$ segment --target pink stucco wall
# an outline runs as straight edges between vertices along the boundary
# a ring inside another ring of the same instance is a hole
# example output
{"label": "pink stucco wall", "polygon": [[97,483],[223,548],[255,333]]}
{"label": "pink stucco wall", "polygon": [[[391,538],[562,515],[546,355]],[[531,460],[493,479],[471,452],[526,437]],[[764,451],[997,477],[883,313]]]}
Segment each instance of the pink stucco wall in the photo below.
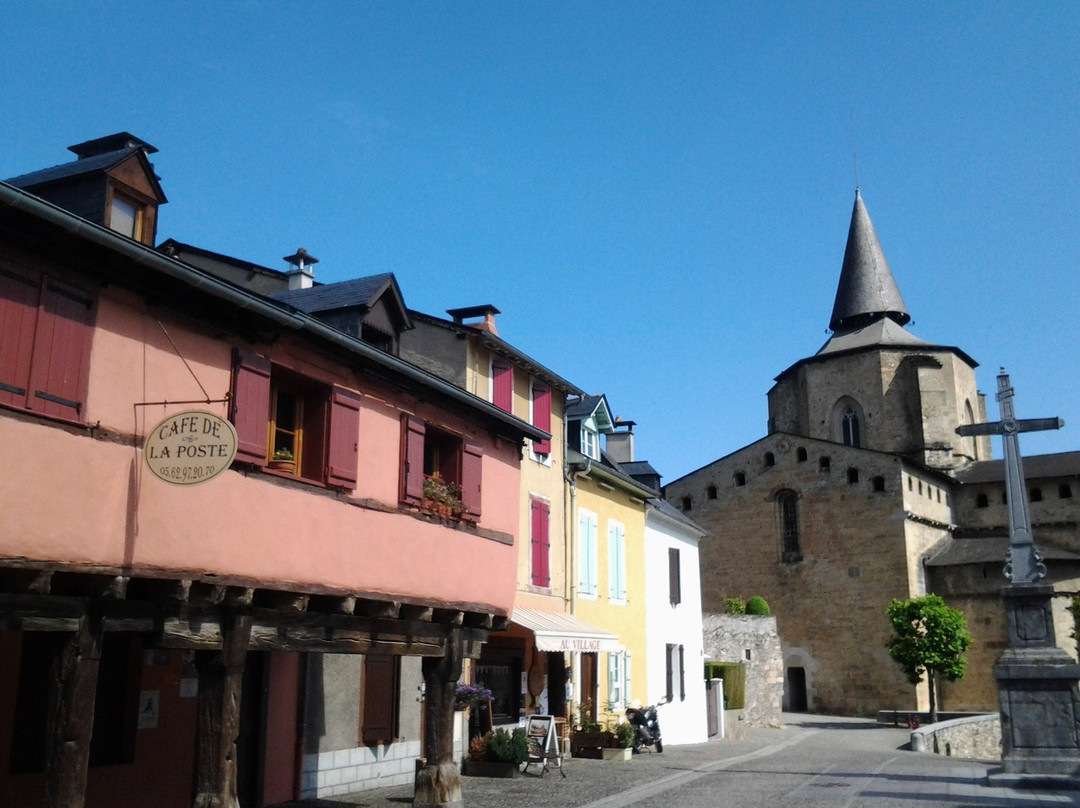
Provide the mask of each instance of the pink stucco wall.
{"label": "pink stucco wall", "polygon": [[[233,345],[193,329],[186,322],[144,312],[139,301],[111,291],[100,302],[92,352],[86,422],[99,425],[111,439],[94,438],[30,419],[0,418],[0,452],[11,477],[0,489],[0,556],[241,578],[281,587],[319,585],[341,590],[478,606],[508,613],[512,606],[515,584],[515,548],[468,530],[443,526],[397,510],[401,414],[408,412],[456,432],[484,447],[481,528],[514,536],[518,523],[519,447],[467,422],[333,364],[288,335],[260,352],[311,377],[349,387],[363,394],[358,440],[359,472],[357,490],[340,494],[237,467],[200,486],[182,487],[165,484],[145,470],[140,450],[124,442],[169,414],[192,405],[136,407],[136,403],[201,398],[202,392],[164,334],[163,326],[211,398],[224,398],[230,386]],[[205,407],[224,416],[223,403]]]}

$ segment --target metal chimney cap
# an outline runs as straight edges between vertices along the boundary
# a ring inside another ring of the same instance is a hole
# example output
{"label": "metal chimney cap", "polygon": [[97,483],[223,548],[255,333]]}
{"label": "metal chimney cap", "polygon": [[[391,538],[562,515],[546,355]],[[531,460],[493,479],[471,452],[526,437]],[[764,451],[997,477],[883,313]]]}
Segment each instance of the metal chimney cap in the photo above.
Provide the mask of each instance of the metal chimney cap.
{"label": "metal chimney cap", "polygon": [[283,259],[293,266],[309,266],[318,263],[320,260],[310,255],[304,247],[299,247],[294,255],[284,257]]}

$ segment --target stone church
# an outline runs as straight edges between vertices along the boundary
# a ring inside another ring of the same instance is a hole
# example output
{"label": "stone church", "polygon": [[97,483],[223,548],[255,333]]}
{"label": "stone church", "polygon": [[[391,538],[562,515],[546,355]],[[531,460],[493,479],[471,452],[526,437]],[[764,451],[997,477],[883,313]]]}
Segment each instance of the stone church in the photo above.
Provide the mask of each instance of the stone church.
{"label": "stone church", "polygon": [[[943,710],[997,710],[997,692],[990,668],[1008,642],[1000,593],[1009,538],[1003,462],[992,458],[989,437],[958,437],[957,426],[999,419],[995,404],[990,412],[976,385],[976,362],[960,347],[923,341],[904,327],[911,319],[860,194],[857,190],[827,341],[817,352],[782,370],[768,394],[768,435],[666,485],[664,496],[714,536],[701,547],[702,598],[705,612],[723,612],[725,598],[763,595],[775,616],[783,647],[785,710],[860,715],[927,707],[925,685],[913,689],[884,648],[890,632],[884,611],[892,598],[905,599],[935,591],[964,612],[973,638],[967,676],[943,687]],[[1034,536],[1056,590],[1054,609],[1058,644],[1075,656],[1072,618],[1066,608],[1080,587],[1080,451],[1023,458]],[[1054,402],[1025,404],[1021,391],[1018,418],[1036,416],[1027,409]]]}

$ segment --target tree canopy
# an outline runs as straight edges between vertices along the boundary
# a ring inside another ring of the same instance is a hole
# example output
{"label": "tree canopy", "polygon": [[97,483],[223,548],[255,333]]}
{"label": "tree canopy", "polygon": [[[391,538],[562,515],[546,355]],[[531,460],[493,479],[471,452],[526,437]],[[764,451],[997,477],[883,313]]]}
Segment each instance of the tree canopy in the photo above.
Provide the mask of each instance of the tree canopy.
{"label": "tree canopy", "polygon": [[930,694],[930,722],[937,722],[937,687],[941,679],[955,681],[964,675],[967,663],[963,655],[972,642],[963,613],[959,610],[949,607],[939,595],[930,594],[904,601],[893,599],[886,611],[894,633],[886,645],[891,658],[899,664],[911,684],[918,685],[926,674],[928,678]]}

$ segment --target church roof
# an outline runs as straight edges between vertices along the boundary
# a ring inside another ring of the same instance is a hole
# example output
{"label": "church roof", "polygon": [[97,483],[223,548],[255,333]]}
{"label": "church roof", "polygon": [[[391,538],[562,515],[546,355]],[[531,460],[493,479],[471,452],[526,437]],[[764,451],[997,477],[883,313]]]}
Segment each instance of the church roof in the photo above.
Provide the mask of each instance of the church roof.
{"label": "church roof", "polygon": [[[1025,479],[1032,479],[1071,476],[1080,476],[1080,450],[1050,454],[1025,456],[1022,460]],[[956,479],[963,484],[971,484],[1001,482],[1005,479],[1004,460],[988,460],[974,462],[956,472]]]}
{"label": "church roof", "polygon": [[886,316],[901,326],[909,321],[910,317],[882,249],[860,193],[857,189],[839,282],[829,327],[836,332],[859,328]]}
{"label": "church roof", "polygon": [[934,347],[931,344],[915,336],[891,319],[886,317],[874,321],[862,327],[834,333],[816,354],[820,355],[881,345]]}
{"label": "church roof", "polygon": [[[944,567],[986,563],[1004,563],[1006,555],[1010,548],[1010,541],[1007,535],[982,538],[960,538],[947,541],[939,552],[926,560],[926,565],[930,567]],[[1080,554],[1044,543],[1040,543],[1036,540],[1038,550],[1045,559],[1061,561],[1080,561]]]}

